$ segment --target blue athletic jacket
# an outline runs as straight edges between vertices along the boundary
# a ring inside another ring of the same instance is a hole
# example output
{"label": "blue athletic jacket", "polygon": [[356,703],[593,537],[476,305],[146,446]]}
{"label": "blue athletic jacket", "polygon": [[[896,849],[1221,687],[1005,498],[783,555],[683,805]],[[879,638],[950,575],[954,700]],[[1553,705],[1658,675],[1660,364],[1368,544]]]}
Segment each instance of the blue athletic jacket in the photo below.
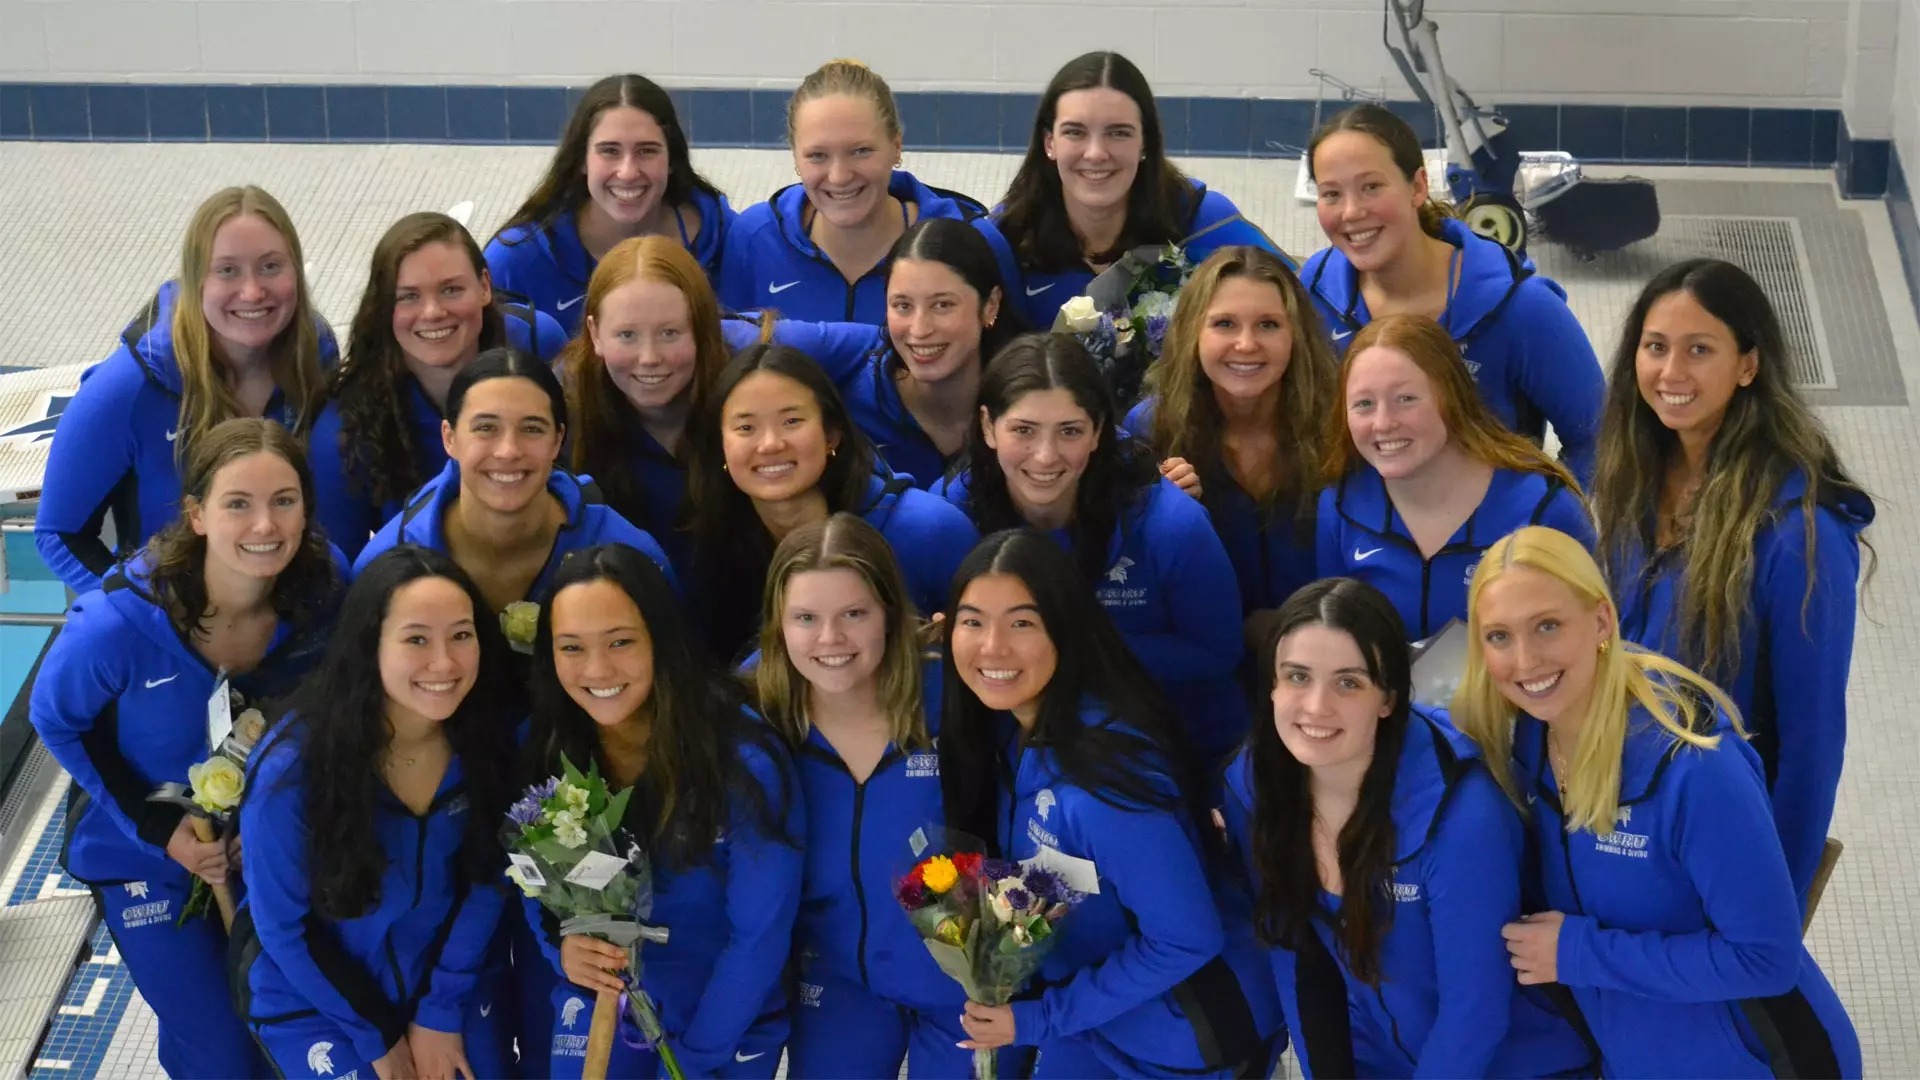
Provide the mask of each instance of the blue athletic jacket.
{"label": "blue athletic jacket", "polygon": [[[623,543],[640,551],[658,564],[671,583],[675,581],[673,569],[662,548],[647,534],[601,503],[591,479],[556,467],[550,476],[546,490],[562,503],[568,517],[557,535],[548,561],[529,591],[529,597],[541,597],[567,554],[604,543]],[[400,514],[387,522],[365,546],[353,565],[357,576],[381,553],[401,543],[412,543],[444,552],[446,548],[443,518],[458,497],[460,486],[458,462],[448,461],[439,474],[420,488]]]}
{"label": "blue athletic jacket", "polygon": [[[1235,245],[1248,245],[1263,248],[1283,257],[1290,267],[1295,265],[1260,227],[1245,219],[1232,200],[1196,179],[1191,182],[1198,195],[1183,236],[1187,242],[1181,245],[1188,261],[1196,266],[1218,248]],[[1084,293],[1096,274],[1082,264],[1053,272],[1023,263],[1016,278],[1009,278],[1007,293],[1029,325],[1043,332],[1051,329],[1061,306]]]}
{"label": "blue athletic jacket", "polygon": [[[865,782],[856,783],[837,752],[815,727],[794,753],[808,824],[804,885],[794,942],[803,973],[816,969],[866,986],[886,1000],[921,1010],[960,1010],[965,997],[958,984],[942,974],[894,897],[894,884],[910,870],[915,860],[907,839],[917,827],[940,824],[944,814],[937,754],[932,747],[908,752],[891,746]],[[943,666],[935,661],[924,664],[923,705],[930,733],[938,737]]]}
{"label": "blue athletic jacket", "polygon": [[[1749,617],[1740,633],[1740,669],[1722,684],[1738,707],[1765,769],[1777,826],[1797,895],[1805,905],[1830,824],[1843,762],[1847,715],[1846,696],[1857,607],[1855,590],[1860,570],[1859,534],[1874,519],[1874,505],[1862,491],[1836,490],[1819,502],[1814,515],[1815,570],[1810,601],[1806,554],[1806,518],[1797,501],[1805,494],[1805,477],[1796,471],[1782,486],[1771,517],[1756,533]],[[1613,571],[1623,638],[1697,665],[1681,646],[1674,608],[1685,568],[1685,549],[1670,549],[1649,559],[1642,550]]]}
{"label": "blue athletic jacket", "polygon": [[[1258,610],[1279,608],[1293,592],[1317,578],[1314,519],[1300,520],[1293,515],[1291,503],[1266,509],[1238,483],[1224,466],[1201,470],[1202,504],[1232,564],[1239,585],[1242,617]],[[1144,441],[1151,429],[1155,398],[1142,399],[1127,415],[1123,424],[1129,433]]]}
{"label": "blue athletic jacket", "polygon": [[[99,885],[136,881],[183,881],[189,873],[165,854],[165,847],[183,814],[178,808],[144,801],[159,783],[187,781],[187,768],[207,759],[208,704],[220,676],[175,628],[148,589],[148,566],[144,552],[111,571],[103,587],[77,598],[33,681],[29,717],[45,747],[75,780],[69,798],[63,866],[78,881]],[[249,705],[286,695],[319,657],[332,621],[330,613],[309,626],[280,625],[260,666],[230,681]],[[334,552],[340,582],[346,578],[344,559]]]}
{"label": "blue athletic jacket", "polygon": [[[767,201],[745,209],[728,235],[725,255],[716,285],[721,302],[734,310],[773,309],[790,318],[820,322],[857,322],[883,326],[886,319],[885,287],[888,266],[884,260],[851,284],[808,236],[803,217],[809,204],[804,188],[796,182],[776,191]],[[1006,289],[1010,294],[1019,279],[1012,251],[982,205],[967,196],[925,185],[907,171],[895,169],[888,184],[889,195],[918,207],[918,219],[945,218],[970,222],[993,247]]]}
{"label": "blue athletic jacket", "polygon": [[[671,931],[666,944],[643,944],[643,985],[658,1004],[662,1023],[687,1076],[716,1076],[731,1060],[742,1037],[760,1020],[783,1016],[788,1004],[786,972],[802,888],[807,806],[794,789],[792,764],[751,743],[741,743],[740,753],[783,826],[788,840],[764,834],[759,823],[741,809],[734,812],[706,862],[675,870],[657,860],[652,864],[655,903],[649,922]],[[561,972],[557,924],[533,898],[522,898],[523,910],[555,972]]]}
{"label": "blue athletic jacket", "polygon": [[[309,460],[314,477],[316,505],[314,512],[331,540],[353,559],[374,531],[401,511],[402,503],[398,500],[375,506],[362,480],[351,476],[342,445],[342,420],[337,401],[329,401],[311,431]],[[448,460],[441,434],[443,415],[414,378],[407,377],[400,406],[412,440],[416,475],[432,476],[444,468]],[[549,315],[519,304],[501,305],[509,347],[551,362],[566,343],[566,334]]]}
{"label": "blue athletic jacket", "polygon": [[1557,945],[1557,979],[1570,988],[1602,1052],[1607,1076],[1861,1076],[1859,1040],[1839,1000],[1801,941],[1802,912],[1777,841],[1759,759],[1721,714],[1711,722],[1722,743],[1711,751],[1682,744],[1637,707],[1629,714],[1621,767],[1620,808],[1613,832],[1566,831],[1539,721],[1522,715],[1515,730],[1514,767],[1528,803],[1530,859],[1547,907],[1565,914]]}
{"label": "blue athletic jacket", "polygon": [[[43,560],[77,595],[97,588],[116,559],[135,551],[177,515],[181,495],[176,439],[184,383],[173,351],[172,322],[180,284],[169,280],[123,330],[117,350],[82,374],[79,389],[60,417],[49,454],[35,527],[37,548]],[[274,392],[264,416],[294,430],[300,419],[279,391]],[[338,357],[332,330],[315,315],[323,364],[330,369]],[[107,514],[113,514],[119,551],[109,550],[99,535]]]}
{"label": "blue athletic jacket", "polygon": [[1360,461],[1351,472],[1321,494],[1317,517],[1317,568],[1320,577],[1347,576],[1361,579],[1381,590],[1392,601],[1415,641],[1432,635],[1452,619],[1467,621],[1466,600],[1472,575],[1486,549],[1509,533],[1528,525],[1544,525],[1571,535],[1591,550],[1596,541],[1592,521],[1578,493],[1541,474],[1496,469],[1483,502],[1432,559],[1425,559],[1388,497],[1383,480],[1371,466]]}
{"label": "blue athletic jacket", "polygon": [[[1342,899],[1322,890],[1312,929],[1332,966],[1303,963],[1286,947],[1271,948],[1272,969],[1304,1076],[1313,1077],[1317,1051],[1323,1073],[1377,1077],[1550,1076],[1593,1064],[1593,1054],[1539,991],[1517,986],[1500,928],[1520,916],[1524,824],[1479,760],[1477,747],[1453,729],[1444,712],[1413,710],[1396,771],[1391,810],[1395,832],[1391,921],[1380,943],[1378,987],[1355,978],[1331,930]],[[1224,812],[1230,837],[1253,876],[1251,834],[1255,806],[1251,758],[1244,752],[1229,767]],[[1323,1031],[1300,1010],[1302,997],[1347,1002],[1346,1031],[1335,1020]],[[1339,1070],[1349,1053],[1354,1074]]]}
{"label": "blue athletic jacket", "polygon": [[974,524],[960,508],[914,485],[911,477],[896,473],[885,476],[877,474],[869,481],[866,497],[857,513],[885,537],[899,562],[915,609],[926,614],[944,610],[952,577],[980,538]]}
{"label": "blue athletic jacket", "polygon": [[[1475,235],[1462,221],[1444,222],[1442,238],[1460,250],[1458,287],[1439,321],[1457,343],[1484,401],[1503,422],[1517,432],[1538,439],[1549,422],[1559,437],[1565,463],[1583,485],[1591,484],[1605,382],[1587,335],[1565,302],[1565,291],[1552,280],[1535,273],[1499,243]],[[1337,248],[1327,247],[1310,257],[1300,273],[1337,351],[1344,352],[1349,337],[1372,320],[1352,265]]]}
{"label": "blue athletic jacket", "polygon": [[305,765],[295,739],[283,723],[250,763],[247,795],[241,809],[247,895],[236,921],[230,953],[241,1011],[249,1023],[265,1026],[318,1014],[338,1028],[361,1062],[384,1056],[413,1023],[440,1032],[462,1032],[464,1014],[480,977],[506,899],[500,883],[474,884],[467,879],[459,854],[471,816],[460,757],[451,759],[427,813],[417,816],[382,786],[376,806],[373,837],[334,837],[339,843],[377,843],[388,859],[373,909],[351,919],[324,919],[313,912],[309,869],[314,830],[305,813]]}
{"label": "blue athletic jacket", "polygon": [[[1012,785],[1001,787],[999,850],[1016,862],[1042,857],[1074,887],[1089,894],[1061,921],[1056,945],[1041,966],[1033,988],[1012,1004],[1016,1043],[1046,1049],[1058,1040],[1077,1037],[1120,1077],[1206,1073],[1234,1064],[1235,1046],[1258,1022],[1237,972],[1251,969],[1231,963],[1224,954],[1239,937],[1226,930],[1193,823],[1177,812],[1120,809],[1066,782],[1047,748],[1019,745],[1017,724],[1004,716],[1003,765]],[[1083,706],[1082,721],[1091,727],[1112,723],[1104,707],[1090,701]]]}
{"label": "blue athletic jacket", "polygon": [[[493,285],[525,298],[535,309],[552,317],[569,337],[579,331],[587,286],[598,262],[589,255],[580,239],[575,211],[561,212],[549,226],[521,225],[503,231],[487,244],[484,253]],[[721,256],[737,215],[724,196],[710,196],[696,188],[688,201],[700,218],[698,233],[688,237],[683,226],[679,239],[716,284]]]}

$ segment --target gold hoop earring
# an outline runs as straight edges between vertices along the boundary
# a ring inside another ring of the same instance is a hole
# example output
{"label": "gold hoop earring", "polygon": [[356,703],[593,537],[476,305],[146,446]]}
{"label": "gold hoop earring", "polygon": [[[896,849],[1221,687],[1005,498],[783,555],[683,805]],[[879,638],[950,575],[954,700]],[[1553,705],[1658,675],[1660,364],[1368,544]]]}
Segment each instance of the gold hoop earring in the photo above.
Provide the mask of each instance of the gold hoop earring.
{"label": "gold hoop earring", "polygon": [[1602,655],[1608,654],[1610,647],[1610,640],[1602,640],[1598,646],[1598,652]]}

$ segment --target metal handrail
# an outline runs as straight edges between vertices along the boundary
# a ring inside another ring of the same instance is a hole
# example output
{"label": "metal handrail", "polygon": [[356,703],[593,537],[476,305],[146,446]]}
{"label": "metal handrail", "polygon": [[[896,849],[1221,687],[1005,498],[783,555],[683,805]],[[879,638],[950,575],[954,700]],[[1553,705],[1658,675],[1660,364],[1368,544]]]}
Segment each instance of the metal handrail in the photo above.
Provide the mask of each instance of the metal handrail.
{"label": "metal handrail", "polygon": [[50,627],[55,628],[64,626],[67,621],[67,613],[4,612],[0,612],[0,626]]}

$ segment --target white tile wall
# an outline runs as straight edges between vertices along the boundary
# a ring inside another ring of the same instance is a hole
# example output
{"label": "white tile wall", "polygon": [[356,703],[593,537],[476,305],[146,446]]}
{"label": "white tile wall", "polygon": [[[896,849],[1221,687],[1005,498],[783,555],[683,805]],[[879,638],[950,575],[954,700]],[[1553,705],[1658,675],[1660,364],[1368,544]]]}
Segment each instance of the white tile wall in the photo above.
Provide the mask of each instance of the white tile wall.
{"label": "white tile wall", "polygon": [[1895,67],[1896,81],[1893,104],[1895,152],[1900,154],[1903,170],[1910,187],[1920,184],[1920,0],[1901,0],[1898,15],[1896,61]]}
{"label": "white tile wall", "polygon": [[[787,86],[828,57],[854,54],[880,70],[900,89],[1038,90],[1062,61],[1087,48],[1116,47],[1130,52],[1164,94],[1303,96],[1314,91],[1307,69],[1318,65],[1355,84],[1408,94],[1380,44],[1382,0],[763,0],[0,0],[0,79],[77,80],[580,83],[611,70],[633,68],[681,86]],[[1686,104],[1706,101],[1793,106],[1839,105],[1849,75],[1849,11],[1868,4],[1867,40],[1883,40],[1899,0],[1432,0],[1451,73],[1481,99]]]}

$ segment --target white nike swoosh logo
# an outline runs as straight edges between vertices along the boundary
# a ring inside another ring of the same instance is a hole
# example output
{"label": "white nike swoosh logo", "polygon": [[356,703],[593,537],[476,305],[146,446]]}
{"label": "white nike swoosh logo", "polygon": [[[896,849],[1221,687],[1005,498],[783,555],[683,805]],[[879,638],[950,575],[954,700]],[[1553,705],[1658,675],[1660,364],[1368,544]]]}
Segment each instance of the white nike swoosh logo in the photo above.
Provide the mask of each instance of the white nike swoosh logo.
{"label": "white nike swoosh logo", "polygon": [[1035,296],[1052,288],[1055,283],[1050,283],[1037,288],[1027,287],[1025,291],[1027,296]]}
{"label": "white nike swoosh logo", "polygon": [[479,1010],[482,1017],[485,1017],[489,1016],[492,1008],[491,1004],[481,1005]]}
{"label": "white nike swoosh logo", "polygon": [[734,1058],[735,1062],[743,1063],[752,1061],[760,1057],[765,1056],[766,1052],[762,1052],[750,1055],[743,1055],[736,1051]]}
{"label": "white nike swoosh logo", "polygon": [[1351,330],[1335,331],[1332,335],[1333,340],[1338,341],[1343,340],[1351,336],[1355,332]]}
{"label": "white nike swoosh logo", "polygon": [[169,677],[158,679],[150,679],[145,681],[145,687],[150,689],[170,682],[179,678],[179,674],[177,673]]}
{"label": "white nike swoosh logo", "polygon": [[768,290],[769,294],[777,294],[796,286],[801,283],[797,280],[778,285],[769,285]]}
{"label": "white nike swoosh logo", "polygon": [[167,441],[172,442],[176,440],[178,433],[177,429],[173,430],[169,430],[165,436]]}
{"label": "white nike swoosh logo", "polygon": [[583,294],[570,300],[562,302],[557,305],[557,310],[564,311],[580,303],[585,297]]}
{"label": "white nike swoosh logo", "polygon": [[1364,561],[1383,549],[1377,546],[1376,548],[1365,551],[1356,548],[1354,552],[1354,557],[1355,561]]}

